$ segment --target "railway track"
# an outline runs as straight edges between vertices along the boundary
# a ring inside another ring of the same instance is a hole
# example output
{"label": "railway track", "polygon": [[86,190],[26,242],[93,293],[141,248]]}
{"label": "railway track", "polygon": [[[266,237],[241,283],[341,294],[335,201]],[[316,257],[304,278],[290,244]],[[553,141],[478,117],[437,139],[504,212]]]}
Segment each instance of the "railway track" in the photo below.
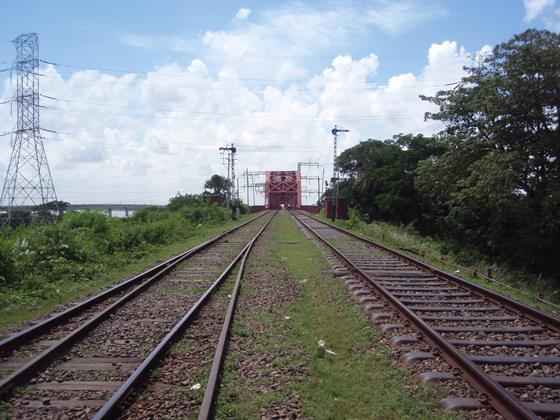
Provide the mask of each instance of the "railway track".
{"label": "railway track", "polygon": [[442,401],[447,408],[473,410],[491,407],[507,419],[559,418],[560,414],[560,319],[432,267],[422,262],[300,212],[292,213],[302,227],[310,232],[344,263],[334,271],[343,279],[350,290],[371,313],[371,317],[391,339],[391,345],[404,349],[402,360],[407,363],[420,363],[427,369],[419,376],[423,382],[440,381],[451,388],[462,378],[470,384],[474,391],[462,392],[461,397],[449,397]]}
{"label": "railway track", "polygon": [[169,267],[192,256],[210,246],[231,233],[241,229],[253,221],[250,220],[210,239],[151,268],[129,279],[87,299],[49,316],[16,333],[0,338],[0,356],[3,360],[0,366],[0,377],[5,376],[21,366],[21,360],[10,360],[14,352],[19,350],[27,356],[39,353],[49,347],[49,343],[57,340],[76,328],[105,307],[116,301],[120,297],[140,284],[146,281],[151,282],[157,280],[165,271]]}
{"label": "railway track", "polygon": [[[121,288],[112,289],[45,321],[2,341],[0,347],[3,356],[0,365],[6,375],[0,380],[0,394],[4,402],[1,408],[7,416],[22,418],[113,418],[124,410],[136,407],[134,399],[151,389],[145,385],[162,359],[168,358],[168,350],[186,334],[196,338],[198,329],[205,331],[197,337],[207,345],[214,342],[206,340],[217,329],[215,344],[217,349],[201,410],[201,419],[209,415],[234,308],[246,258],[254,242],[275,216],[269,212],[212,239],[137,276]],[[238,278],[232,279],[232,274],[236,269]],[[142,417],[142,410],[135,415]]]}

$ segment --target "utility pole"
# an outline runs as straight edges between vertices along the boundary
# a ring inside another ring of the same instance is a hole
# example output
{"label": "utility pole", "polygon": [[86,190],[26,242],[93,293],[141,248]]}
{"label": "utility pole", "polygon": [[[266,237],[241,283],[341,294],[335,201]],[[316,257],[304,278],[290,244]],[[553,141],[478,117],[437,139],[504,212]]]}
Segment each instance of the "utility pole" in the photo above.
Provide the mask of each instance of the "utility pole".
{"label": "utility pole", "polygon": [[246,190],[247,204],[249,207],[250,203],[249,198],[249,175],[248,168],[246,168],[245,177],[246,175]]}
{"label": "utility pole", "polygon": [[331,193],[332,199],[332,221],[335,221],[338,215],[338,208],[337,204],[338,194],[338,182],[339,178],[338,167],[336,162],[337,156],[337,143],[338,133],[345,132],[349,132],[350,130],[339,128],[338,129],[336,124],[331,131],[333,135],[334,139],[334,145],[333,168],[333,176],[331,179],[332,189]]}
{"label": "utility pole", "polygon": [[[228,191],[226,199],[226,203],[228,210],[232,201],[232,191],[235,191],[235,154],[237,150],[233,143],[224,147],[220,147],[219,150],[228,155],[226,156],[227,162],[227,168],[228,172],[227,176],[228,182]],[[238,209],[238,203],[237,206]]]}
{"label": "utility pole", "polygon": [[317,176],[317,190],[318,198],[317,205],[320,212],[321,206],[321,180],[319,176]]}
{"label": "utility pole", "polygon": [[253,196],[253,205],[256,205],[256,188],[254,184],[255,184],[254,177],[256,175],[252,174],[251,175],[252,190]]}
{"label": "utility pole", "polygon": [[240,216],[240,212],[239,201],[240,201],[239,196],[239,179],[237,179],[237,185],[236,183],[237,188],[236,193],[237,191],[236,204],[236,218],[237,220]]}
{"label": "utility pole", "polygon": [[19,35],[13,42],[16,48],[16,59],[12,69],[16,71],[16,92],[13,100],[16,104],[17,120],[16,129],[12,136],[12,152],[4,184],[0,198],[0,206],[7,207],[9,220],[15,206],[34,206],[57,200],[55,189],[45,151],[41,134],[39,113],[40,109],[39,100],[39,46],[37,33]]}
{"label": "utility pole", "polygon": [[[324,194],[324,192],[325,180],[324,182],[325,176],[325,167],[322,168],[321,186],[320,191],[321,189],[321,198]],[[321,207],[321,204],[318,205]]]}

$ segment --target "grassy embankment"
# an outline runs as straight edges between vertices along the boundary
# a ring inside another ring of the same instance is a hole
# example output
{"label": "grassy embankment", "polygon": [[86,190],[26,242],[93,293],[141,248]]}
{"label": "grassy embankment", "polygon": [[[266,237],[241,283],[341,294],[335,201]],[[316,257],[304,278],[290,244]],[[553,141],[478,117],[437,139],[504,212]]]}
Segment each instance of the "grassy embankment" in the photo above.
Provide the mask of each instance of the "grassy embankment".
{"label": "grassy embankment", "polygon": [[[457,418],[457,416],[439,409],[438,402],[441,396],[439,388],[421,388],[405,371],[393,364],[387,350],[377,346],[381,333],[372,326],[366,314],[345,290],[342,283],[332,275],[321,252],[297,227],[288,214],[279,214],[273,233],[274,242],[270,244],[275,261],[264,265],[256,270],[266,282],[271,276],[270,270],[279,264],[284,270],[284,281],[297,284],[300,291],[298,299],[277,313],[265,307],[257,308],[235,316],[234,334],[243,334],[256,329],[256,325],[267,325],[263,332],[253,337],[249,348],[229,355],[225,365],[224,377],[218,402],[218,417],[257,418],[263,408],[277,405],[295,395],[303,405],[303,416],[307,418],[401,418],[416,419]],[[266,392],[253,392],[247,389],[247,381],[235,373],[235,366],[243,366],[249,356],[254,354],[292,355],[281,359],[280,366],[274,361],[267,374],[263,375],[259,383],[265,387],[274,381],[282,381],[274,373],[286,371],[288,376],[277,390]],[[300,365],[308,366],[307,374],[302,380],[289,370]],[[322,353],[318,346],[318,340],[325,340],[325,347],[337,354]],[[241,293],[252,293],[245,289]]]}
{"label": "grassy embankment", "polygon": [[[428,237],[424,237],[404,226],[397,226],[382,222],[366,223],[355,216],[346,221],[337,220],[335,224],[409,255],[442,270],[458,276],[494,291],[502,293],[524,303],[533,305],[543,310],[558,316],[560,315],[560,308],[548,304],[537,299],[537,295],[556,304],[560,304],[560,284],[550,279],[540,278],[539,276],[512,270],[502,265],[468,255],[457,254],[448,251],[449,247],[447,243]],[[487,280],[480,275],[473,275],[472,272],[485,273],[488,266],[492,266],[492,278],[506,284],[502,285],[496,282]],[[332,222],[321,214],[324,221]],[[467,269],[462,269],[455,266],[461,266]],[[411,249],[418,252],[410,252]]]}
{"label": "grassy embankment", "polygon": [[0,332],[25,321],[33,319],[52,311],[59,306],[82,298],[120,280],[150,267],[242,222],[249,220],[250,216],[244,216],[238,221],[232,221],[224,209],[200,207],[182,208],[177,211],[159,210],[140,211],[129,219],[111,219],[101,213],[67,213],[62,222],[55,225],[37,225],[13,230],[5,228],[0,234]]}

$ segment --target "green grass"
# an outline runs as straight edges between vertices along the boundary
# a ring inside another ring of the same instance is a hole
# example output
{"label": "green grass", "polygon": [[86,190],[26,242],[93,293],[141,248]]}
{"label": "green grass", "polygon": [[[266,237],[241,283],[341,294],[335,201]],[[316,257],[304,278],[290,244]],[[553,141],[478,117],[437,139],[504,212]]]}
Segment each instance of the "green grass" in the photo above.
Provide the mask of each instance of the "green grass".
{"label": "green grass", "polygon": [[180,342],[173,344],[169,351],[170,354],[182,354],[187,353],[195,349],[197,345],[196,340],[195,340],[191,338],[183,338]]}
{"label": "green grass", "polygon": [[[417,419],[456,418],[456,415],[439,410],[440,387],[421,388],[409,374],[393,363],[387,351],[378,345],[380,334],[369,321],[365,312],[351,299],[341,283],[328,272],[328,267],[319,249],[300,232],[287,213],[279,215],[273,231],[274,243],[270,244],[275,257],[288,270],[286,282],[297,282],[302,295],[279,314],[265,310],[248,315],[265,326],[251,348],[229,355],[225,365],[222,392],[218,400],[218,417],[258,418],[259,408],[268,407],[292,395],[297,395],[303,404],[303,417],[337,419],[348,418]],[[306,364],[309,373],[304,380],[287,381],[278,391],[259,394],[247,391],[243,378],[234,375],[234,365],[250,354],[284,351],[293,355],[288,359],[282,359],[284,364]],[[234,324],[234,334],[244,334],[243,315]],[[318,349],[318,340],[325,340],[326,348],[338,354],[323,354]],[[289,320],[279,315],[290,316]]]}
{"label": "green grass", "polygon": [[[508,285],[504,286],[479,276],[473,276],[470,272],[486,273],[486,267],[490,264],[486,261],[479,261],[473,264],[468,264],[461,260],[460,256],[442,252],[446,247],[445,243],[432,238],[422,236],[406,227],[397,226],[382,222],[374,222],[369,224],[355,219],[347,221],[337,220],[334,224],[381,243],[442,270],[461,277],[474,283],[489,289],[506,295],[516,300],[536,307],[554,315],[560,316],[560,308],[548,304],[537,299],[539,295],[544,296],[546,300],[560,304],[560,290],[557,282],[526,273],[512,270],[506,267],[493,264],[493,278]],[[440,260],[465,267],[468,271],[444,263]],[[423,255],[407,251],[410,249],[420,251]],[[331,223],[330,219],[320,216],[324,220]]]}
{"label": "green grass", "polygon": [[9,403],[4,401],[0,401],[0,420],[6,420],[11,419],[14,417],[11,411],[11,407]]}
{"label": "green grass", "polygon": [[254,216],[247,215],[242,217],[237,221],[230,221],[217,226],[202,226],[196,234],[184,240],[165,245],[155,248],[153,252],[134,262],[121,267],[110,270],[103,275],[91,281],[74,282],[70,281],[61,282],[57,284],[58,292],[56,296],[47,298],[39,301],[34,305],[22,305],[14,304],[7,308],[0,309],[0,331],[3,331],[22,322],[36,318],[53,311],[59,306],[79,299],[91,293],[97,292],[121,279],[126,278],[136,273],[143,271],[152,266],[190,248],[207,239],[248,220]]}

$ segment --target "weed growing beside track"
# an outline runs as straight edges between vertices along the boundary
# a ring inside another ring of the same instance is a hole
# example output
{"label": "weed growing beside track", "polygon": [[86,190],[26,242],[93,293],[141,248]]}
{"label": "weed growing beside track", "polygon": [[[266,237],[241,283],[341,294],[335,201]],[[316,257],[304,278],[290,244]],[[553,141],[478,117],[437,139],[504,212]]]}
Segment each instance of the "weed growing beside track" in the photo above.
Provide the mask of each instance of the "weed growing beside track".
{"label": "weed growing beside track", "polygon": [[[541,296],[557,305],[560,304],[560,287],[551,280],[533,277],[528,274],[510,270],[504,267],[493,267],[492,276],[496,279],[507,284],[506,286],[485,279],[481,276],[473,276],[471,272],[485,273],[487,264],[483,260],[475,264],[468,264],[466,260],[452,253],[444,253],[445,244],[436,240],[420,236],[403,227],[396,226],[382,222],[366,223],[353,216],[348,221],[340,220],[335,221],[336,225],[383,244],[427,263],[446,272],[453,274],[494,291],[502,293],[526,304],[532,305],[560,317],[560,309],[536,298]],[[460,269],[454,265],[465,265],[468,271]],[[332,224],[331,220],[321,215],[321,219]]]}
{"label": "weed growing beside track", "polygon": [[67,214],[62,222],[56,225],[44,225],[21,228],[12,232],[4,231],[0,237],[0,255],[4,255],[11,265],[10,273],[0,273],[0,332],[19,323],[52,311],[59,306],[75,300],[147,268],[162,260],[179,253],[252,217],[244,216],[238,221],[231,220],[225,209],[209,209],[207,216],[199,220],[190,220],[191,212],[158,210],[139,212],[131,219],[110,219],[100,213]]}
{"label": "weed growing beside track", "polygon": [[[349,296],[340,282],[332,276],[320,250],[299,231],[288,213],[279,214],[264,250],[260,247],[248,270],[251,281],[243,285],[239,312],[234,322],[232,350],[226,361],[221,391],[218,401],[218,417],[257,418],[261,416],[287,416],[294,415],[311,418],[451,418],[456,416],[439,409],[439,392],[437,388],[423,389],[404,371],[392,363],[389,352],[378,346],[380,335],[357,304]],[[255,307],[243,306],[242,301],[251,298],[269,303]],[[324,348],[335,353],[326,352],[317,344],[321,339],[326,343]],[[236,341],[240,341],[249,347],[242,351]]]}

